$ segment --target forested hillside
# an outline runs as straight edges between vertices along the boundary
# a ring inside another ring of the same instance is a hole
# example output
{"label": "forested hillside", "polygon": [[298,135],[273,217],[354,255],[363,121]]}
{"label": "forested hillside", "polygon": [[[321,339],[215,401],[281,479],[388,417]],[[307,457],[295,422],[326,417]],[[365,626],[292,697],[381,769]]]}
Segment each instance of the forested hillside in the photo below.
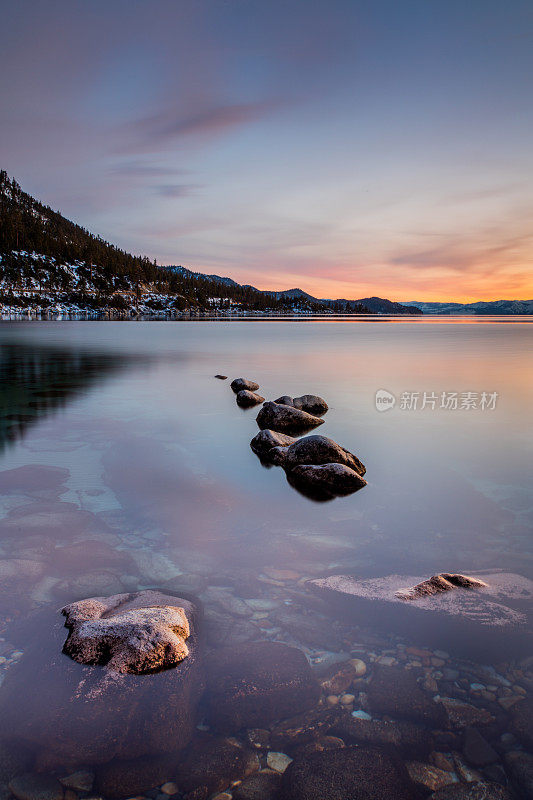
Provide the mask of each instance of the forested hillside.
{"label": "forested hillside", "polygon": [[247,286],[230,285],[187,271],[168,270],[144,256],[135,256],[109,243],[39,202],[22,190],[16,181],[0,171],[0,303],[4,308],[52,310],[58,308],[74,311],[108,309],[137,313],[154,311],[199,310],[220,306],[262,311],[282,311],[292,304]]}

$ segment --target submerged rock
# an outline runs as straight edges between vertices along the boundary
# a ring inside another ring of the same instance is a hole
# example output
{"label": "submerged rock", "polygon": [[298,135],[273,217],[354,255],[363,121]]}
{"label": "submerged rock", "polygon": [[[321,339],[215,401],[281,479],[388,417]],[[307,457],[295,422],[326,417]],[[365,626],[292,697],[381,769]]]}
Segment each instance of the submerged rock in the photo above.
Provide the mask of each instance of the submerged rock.
{"label": "submerged rock", "polygon": [[433,701],[432,697],[421,689],[414,671],[392,666],[390,667],[376,667],[371,681],[367,690],[369,707],[372,712],[381,715],[385,714],[399,720],[409,720],[427,725],[433,728],[448,727],[447,713],[441,704]]}
{"label": "submerged rock", "polygon": [[17,776],[9,782],[9,789],[14,796],[19,800],[63,800],[64,791],[58,780],[51,776],[42,774],[32,773],[26,773]]}
{"label": "submerged rock", "polygon": [[241,377],[233,380],[230,385],[232,390],[237,394],[240,390],[247,390],[253,392],[259,389],[259,384],[255,382]]}
{"label": "submerged rock", "polygon": [[283,774],[282,785],[284,797],[296,800],[351,800],[412,800],[416,795],[416,791],[402,762],[392,753],[379,749],[348,747],[341,749],[314,753],[303,759],[294,760]]}
{"label": "submerged rock", "polygon": [[443,787],[457,782],[457,778],[454,773],[442,770],[430,764],[414,761],[405,763],[412,781],[427,790],[434,791]]}
{"label": "submerged rock", "polygon": [[430,796],[430,800],[511,800],[511,796],[507,790],[502,786],[498,784],[490,782],[481,782],[478,781],[470,783],[454,783],[439,789]]}
{"label": "submerged rock", "polygon": [[105,665],[110,669],[122,673],[141,674],[174,666],[188,656],[189,652],[185,641],[191,633],[185,609],[174,605],[158,606],[162,596],[158,593],[145,591],[134,594],[125,594],[104,598],[93,598],[72,603],[61,610],[66,617],[65,626],[70,630],[63,651],[80,664]]}
{"label": "submerged rock", "polygon": [[249,390],[244,389],[237,392],[236,399],[237,404],[241,407],[245,408],[254,406],[258,404],[263,403],[265,398],[254,392]]}
{"label": "submerged rock", "polygon": [[233,800],[275,800],[279,793],[281,782],[281,774],[272,770],[263,770],[247,778],[234,788],[232,791]]}
{"label": "submerged rock", "polygon": [[192,744],[184,753],[175,772],[176,781],[181,792],[191,792],[201,787],[206,788],[208,794],[224,789],[233,781],[241,780],[247,776],[260,770],[257,754],[232,740],[215,738],[204,742]]}
{"label": "submerged rock", "polygon": [[355,717],[347,712],[343,712],[332,727],[332,731],[347,743],[370,746],[389,747],[394,746],[402,756],[419,759],[428,757],[434,746],[433,737],[426,727],[406,720],[399,721],[371,720]]}
{"label": "submerged rock", "polygon": [[324,399],[316,395],[306,394],[299,397],[282,396],[274,401],[275,403],[280,404],[287,405],[314,415],[320,416],[326,413],[328,409],[328,405]]}
{"label": "submerged rock", "polygon": [[442,573],[434,576],[412,587],[398,590],[395,593],[398,598],[406,600],[414,600],[422,597],[435,595],[458,588],[472,589],[476,588],[487,587],[486,583],[475,578],[459,574]]}
{"label": "submerged rock", "polygon": [[467,761],[474,766],[481,767],[491,764],[499,760],[499,757],[491,745],[488,743],[477,729],[473,727],[467,727],[464,732],[463,747],[463,753]]}
{"label": "submerged rock", "polygon": [[511,776],[514,787],[521,792],[520,797],[524,797],[525,800],[533,800],[533,755],[523,751],[513,751],[506,753],[504,759],[506,767]]}
{"label": "submerged rock", "polygon": [[[126,660],[119,659],[113,667],[80,664],[62,652],[66,636],[63,616],[47,610],[34,616],[25,626],[28,645],[21,660],[9,670],[0,689],[0,719],[13,740],[35,751],[40,769],[74,769],[82,765],[104,763],[114,759],[135,759],[146,755],[176,752],[188,744],[197,722],[197,706],[203,690],[203,675],[198,630],[198,611],[189,601],[155,591],[148,591],[126,596],[131,609],[157,607],[184,610],[189,632],[186,644],[189,655],[171,668],[151,674],[138,674],[114,669],[115,665],[140,665],[142,670],[150,661],[149,657],[136,660],[136,644],[128,643],[125,648]],[[96,602],[115,608],[114,598],[96,598]],[[157,663],[166,662],[166,656],[158,650],[159,640],[156,636]],[[141,650],[145,650],[148,640],[141,637]],[[170,646],[171,660],[177,655]],[[179,625],[183,624],[182,615],[178,613]]]}
{"label": "submerged rock", "polygon": [[533,716],[533,700],[527,700],[519,703],[512,709],[512,717],[510,725],[510,730],[522,743],[527,749],[533,752],[533,728],[532,724]]}
{"label": "submerged rock", "polygon": [[319,699],[320,689],[304,654],[296,648],[276,642],[260,641],[220,650],[208,668],[209,701],[208,714],[209,724],[217,730],[227,732],[245,728],[263,728],[274,720],[290,716],[313,707]]}
{"label": "submerged rock", "polygon": [[174,770],[174,761],[167,756],[151,756],[134,759],[121,759],[112,761],[100,767],[97,772],[97,782],[98,790],[106,797],[115,798],[131,796],[137,796],[166,780]]}
{"label": "submerged rock", "polygon": [[279,432],[294,433],[309,430],[323,424],[324,420],[320,418],[290,406],[279,404],[270,401],[265,403],[256,418],[258,425],[261,429],[268,429]]}
{"label": "submerged rock", "polygon": [[251,449],[259,456],[267,457],[269,453],[273,448],[280,447],[285,447],[292,444],[296,441],[293,437],[267,429],[262,430],[251,440],[250,445]]}
{"label": "submerged rock", "polygon": [[336,463],[318,465],[297,465],[286,474],[290,483],[307,494],[313,495],[320,499],[323,494],[324,500],[338,495],[351,494],[367,485],[367,481],[351,468]]}
{"label": "submerged rock", "polygon": [[348,576],[337,575],[309,581],[306,585],[328,599],[334,605],[336,613],[347,618],[353,625],[356,621],[410,637],[415,629],[418,641],[432,647],[451,652],[485,663],[494,663],[501,659],[502,651],[509,657],[522,657],[533,649],[533,639],[530,623],[533,595],[533,582],[523,576],[502,572],[475,575],[475,579],[486,584],[474,590],[458,588],[432,595],[420,596],[415,602],[407,602],[396,595],[404,586],[414,586],[424,582],[424,578],[396,575],[361,580]]}

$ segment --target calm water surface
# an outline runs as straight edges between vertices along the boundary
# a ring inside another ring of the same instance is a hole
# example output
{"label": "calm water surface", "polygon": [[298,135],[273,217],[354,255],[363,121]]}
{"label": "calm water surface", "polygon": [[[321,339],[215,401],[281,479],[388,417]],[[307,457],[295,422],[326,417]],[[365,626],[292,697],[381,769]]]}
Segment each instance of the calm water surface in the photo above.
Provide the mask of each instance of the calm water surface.
{"label": "calm water surface", "polygon": [[[0,328],[1,411],[0,432],[1,549],[0,606],[5,622],[2,645],[10,668],[10,624],[41,607],[55,608],[80,597],[169,584],[182,573],[209,610],[222,611],[210,591],[213,586],[229,586],[234,597],[251,597],[250,582],[259,582],[262,597],[307,613],[306,600],[283,599],[279,586],[263,581],[278,570],[293,571],[295,579],[340,573],[366,577],[400,573],[429,576],[437,572],[503,568],[532,578],[531,412],[533,397],[531,346],[533,328],[526,322],[439,320],[429,322],[285,321],[166,323],[111,322],[5,323]],[[215,373],[256,379],[265,398],[312,393],[326,398],[330,408],[319,431],[353,451],[367,467],[368,486],[356,494],[324,503],[312,502],[289,486],[281,469],[263,467],[248,445],[257,431],[256,410],[239,410],[228,382],[213,379]],[[256,625],[256,637],[297,643],[314,660],[329,652],[328,642],[301,640],[273,619],[260,615],[246,623]],[[396,406],[383,414],[376,410],[375,393],[383,388],[396,396]],[[441,395],[458,392],[458,408],[441,409]],[[113,557],[96,556],[87,541],[105,543]],[[480,408],[482,394],[495,395],[495,407]],[[13,572],[8,561],[23,560]],[[405,408],[415,395],[418,408]]]}

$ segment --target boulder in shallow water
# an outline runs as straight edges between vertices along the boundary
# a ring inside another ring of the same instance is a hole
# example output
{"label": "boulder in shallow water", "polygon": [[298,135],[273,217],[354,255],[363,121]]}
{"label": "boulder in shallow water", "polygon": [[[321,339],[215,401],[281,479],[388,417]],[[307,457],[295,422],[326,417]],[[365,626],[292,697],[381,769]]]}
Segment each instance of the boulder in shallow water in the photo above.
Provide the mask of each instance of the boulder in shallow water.
{"label": "boulder in shallow water", "polygon": [[319,700],[320,689],[304,654],[296,648],[277,642],[260,641],[217,651],[208,668],[209,701],[208,720],[211,727],[224,732],[233,731],[243,728],[263,728],[274,720],[292,716],[313,707]]}
{"label": "boulder in shallow water", "polygon": [[292,485],[309,496],[319,499],[329,499],[336,496],[351,494],[367,485],[366,480],[354,470],[344,465],[335,463],[329,463],[320,465],[298,465],[287,472],[287,478]]}
{"label": "boulder in shallow water", "polygon": [[142,674],[175,666],[189,655],[186,640],[190,634],[189,622],[185,610],[177,605],[158,605],[161,596],[157,593],[146,591],[133,595],[129,594],[117,595],[107,598],[93,598],[75,602],[61,609],[66,618],[65,625],[69,630],[63,651],[80,664],[93,665],[105,665],[116,672]]}
{"label": "boulder in shallow water", "polygon": [[[119,658],[112,666],[80,664],[62,652],[67,635],[61,613],[47,611],[34,615],[24,628],[28,645],[21,660],[10,669],[0,689],[0,717],[11,738],[34,751],[41,769],[67,768],[71,770],[83,764],[99,764],[115,759],[134,759],[147,755],[178,751],[188,744],[197,722],[197,706],[204,686],[198,627],[198,611],[190,602],[167,593],[146,591],[124,596],[119,610],[160,609],[183,609],[189,629],[186,645],[189,654],[173,667],[149,674],[135,674],[123,670],[157,664],[166,664],[167,657],[159,647],[161,639],[154,637],[155,657],[151,660],[146,651],[148,639],[140,630],[142,658],[134,655],[136,644],[128,643],[122,651],[122,644],[111,658]],[[96,602],[115,609],[116,598],[95,598]],[[183,630],[182,614],[178,613],[178,627]],[[173,663],[178,653],[169,647]]]}
{"label": "boulder in shallow water", "polygon": [[397,590],[396,595],[399,598],[405,600],[415,600],[422,597],[431,596],[455,589],[455,588],[472,589],[486,587],[487,583],[476,578],[457,573],[441,573],[423,581],[412,587]]}
{"label": "boulder in shallow water", "polygon": [[259,384],[255,382],[241,377],[233,380],[230,385],[232,390],[237,394],[240,390],[247,390],[253,392],[257,391],[259,388]]}
{"label": "boulder in shallow water", "polygon": [[288,405],[314,415],[320,416],[326,413],[328,409],[328,405],[324,399],[316,395],[307,394],[293,398],[289,396],[283,396],[275,400],[274,403]]}
{"label": "boulder in shallow water", "polygon": [[365,474],[366,468],[358,458],[352,453],[338,444],[333,440],[324,436],[313,434],[300,439],[286,447],[283,456],[283,467],[289,471],[299,465],[323,465],[335,463],[347,466],[361,476]]}
{"label": "boulder in shallow water", "polygon": [[268,429],[279,432],[292,434],[312,429],[322,424],[325,420],[290,406],[276,403],[269,401],[264,404],[257,417],[258,426],[262,429]]}
{"label": "boulder in shallow water", "polygon": [[418,795],[401,760],[392,752],[380,749],[351,747],[315,753],[305,758],[293,761],[283,775],[282,784],[283,797],[293,800],[370,800],[414,800]]}
{"label": "boulder in shallow water", "polygon": [[258,455],[267,459],[269,453],[273,448],[280,447],[286,447],[296,441],[293,437],[267,429],[259,431],[250,443],[251,449]]}
{"label": "boulder in shallow water", "polygon": [[265,398],[254,392],[249,390],[240,390],[236,396],[236,401],[239,406],[245,408],[252,407],[261,403],[263,403]]}
{"label": "boulder in shallow water", "polygon": [[533,582],[521,575],[494,571],[489,573],[476,573],[473,578],[487,585],[472,589],[457,587],[453,590],[419,597],[415,600],[407,602],[396,594],[407,586],[415,586],[424,582],[424,577],[392,575],[360,580],[350,576],[337,575],[309,581],[306,585],[326,598],[334,605],[336,613],[349,619],[353,625],[358,619],[365,624],[411,637],[416,630],[417,643],[444,650],[485,663],[494,663],[501,659],[502,651],[510,658],[521,657],[533,651],[533,639],[530,622],[533,603]]}

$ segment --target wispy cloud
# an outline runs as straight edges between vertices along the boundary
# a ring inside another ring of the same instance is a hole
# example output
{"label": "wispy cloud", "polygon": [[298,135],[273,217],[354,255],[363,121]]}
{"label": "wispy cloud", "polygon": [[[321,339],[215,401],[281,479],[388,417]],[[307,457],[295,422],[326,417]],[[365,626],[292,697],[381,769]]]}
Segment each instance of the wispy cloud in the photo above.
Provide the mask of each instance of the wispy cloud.
{"label": "wispy cloud", "polygon": [[162,197],[171,198],[187,197],[196,194],[200,186],[196,184],[163,184],[155,187],[155,193]]}
{"label": "wispy cloud", "polygon": [[228,130],[246,125],[258,120],[271,113],[282,105],[281,100],[267,100],[258,102],[209,105],[193,109],[174,104],[154,114],[142,117],[121,127],[121,142],[116,148],[116,152],[155,152],[163,150],[181,137],[210,137],[222,134]]}

